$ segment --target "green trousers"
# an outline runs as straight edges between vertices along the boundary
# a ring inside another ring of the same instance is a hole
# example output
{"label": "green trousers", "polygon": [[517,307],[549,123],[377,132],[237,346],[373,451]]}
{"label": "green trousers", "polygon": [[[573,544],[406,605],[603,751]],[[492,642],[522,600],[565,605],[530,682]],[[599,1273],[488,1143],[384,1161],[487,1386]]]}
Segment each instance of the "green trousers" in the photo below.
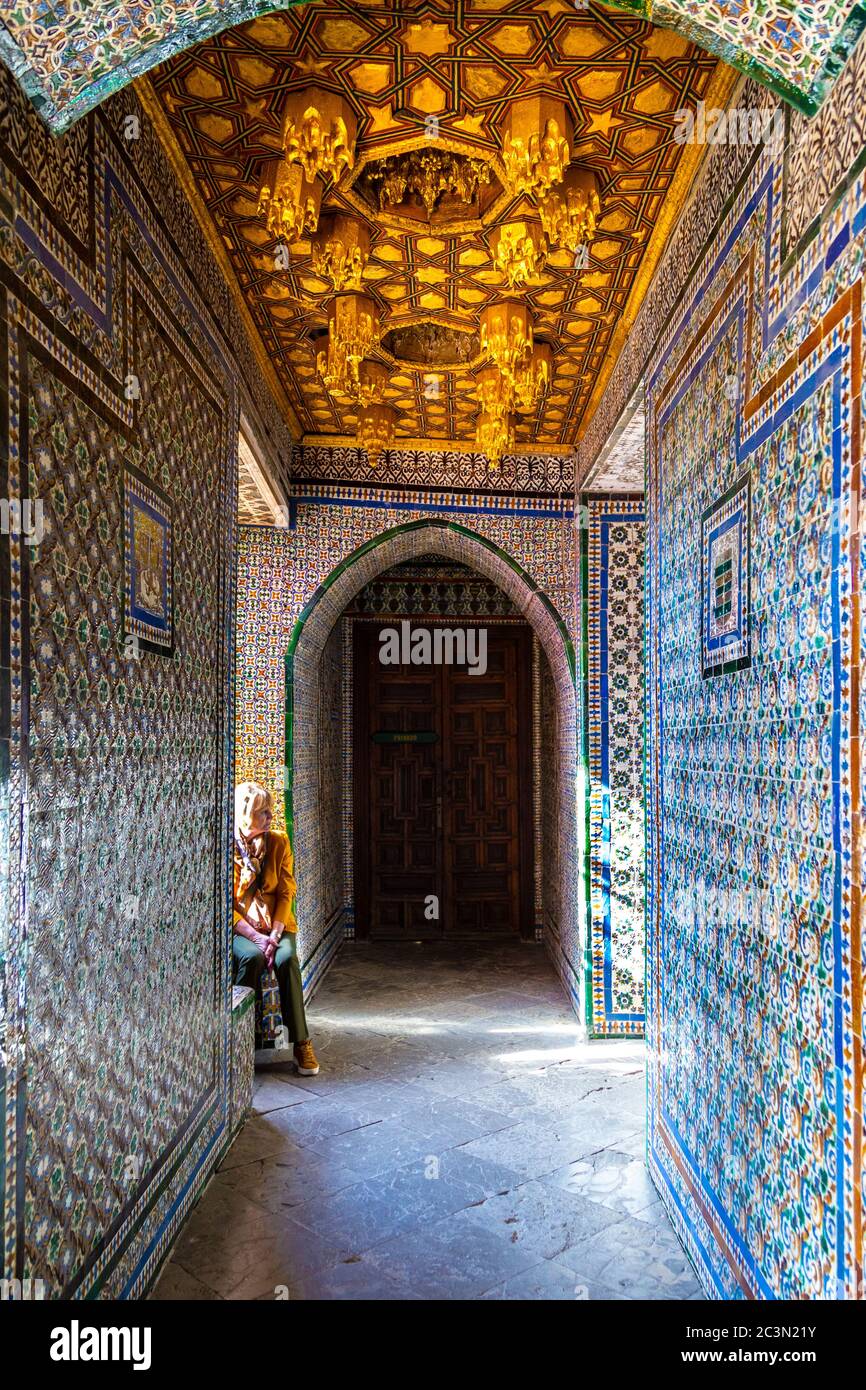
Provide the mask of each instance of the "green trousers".
{"label": "green trousers", "polygon": [[[286,931],[281,938],[274,960],[274,968],[279,986],[282,1018],[288,1030],[290,1041],[294,1043],[307,1040],[309,1036],[304,1007],[302,979],[297,954],[297,934]],[[259,993],[262,973],[265,969],[265,957],[258,947],[235,931],[233,938],[233,983],[254,988]]]}

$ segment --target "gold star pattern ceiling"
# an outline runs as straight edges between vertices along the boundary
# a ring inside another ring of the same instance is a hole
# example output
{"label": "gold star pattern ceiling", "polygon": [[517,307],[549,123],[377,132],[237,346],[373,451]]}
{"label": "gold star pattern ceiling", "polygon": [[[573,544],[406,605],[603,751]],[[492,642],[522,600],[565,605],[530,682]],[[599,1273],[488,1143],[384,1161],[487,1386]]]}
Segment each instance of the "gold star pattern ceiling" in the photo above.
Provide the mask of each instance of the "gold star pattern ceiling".
{"label": "gold star pattern ceiling", "polygon": [[[478,413],[479,325],[484,306],[508,293],[529,305],[538,338],[554,349],[550,380],[531,414],[517,417],[516,451],[559,452],[573,448],[590,417],[698,162],[699,148],[675,143],[676,112],[700,101],[724,106],[735,74],[682,37],[627,15],[600,8],[580,9],[566,0],[407,0],[324,0],[261,17],[188,50],[154,71],[153,86],[289,402],[294,430],[304,440],[353,441],[358,407],[327,392],[317,372],[317,356],[328,321],[329,285],[313,271],[310,239],[292,244],[288,266],[277,265],[277,244],[257,211],[264,171],[279,154],[288,94],[313,85],[343,94],[357,119],[354,167],[323,188],[321,209],[366,216],[373,240],[362,286],[379,312],[383,345],[377,356],[390,372],[384,400],[397,409],[397,443],[472,446]],[[566,100],[574,120],[574,160],[596,174],[602,211],[582,269],[564,250],[552,253],[523,290],[510,292],[490,250],[496,224],[532,209],[525,199],[510,197],[501,162],[502,130],[510,102],[540,93]],[[493,179],[476,214],[429,225],[378,214],[369,194],[369,171],[390,154],[433,145],[489,162]]]}

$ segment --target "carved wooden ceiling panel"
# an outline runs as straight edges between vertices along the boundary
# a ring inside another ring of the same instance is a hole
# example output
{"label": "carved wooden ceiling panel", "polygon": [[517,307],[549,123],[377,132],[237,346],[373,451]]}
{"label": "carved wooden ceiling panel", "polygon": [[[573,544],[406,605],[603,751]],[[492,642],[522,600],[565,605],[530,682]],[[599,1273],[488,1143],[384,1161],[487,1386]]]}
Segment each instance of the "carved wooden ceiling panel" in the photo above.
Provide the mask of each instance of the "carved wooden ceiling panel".
{"label": "carved wooden ceiling panel", "polygon": [[[597,174],[602,210],[586,268],[577,271],[569,254],[556,251],[524,292],[538,335],[554,347],[553,378],[534,415],[518,421],[517,449],[542,452],[570,449],[586,424],[696,168],[700,150],[674,141],[677,111],[703,100],[722,105],[733,83],[733,72],[677,34],[602,7],[578,9],[566,0],[435,0],[421,6],[396,0],[324,0],[261,17],[184,52],[154,71],[152,82],[292,407],[299,433],[308,440],[352,438],[357,416],[347,400],[329,396],[317,375],[315,336],[326,329],[329,286],[312,272],[309,240],[294,244],[287,269],[275,269],[275,243],[256,211],[264,167],[279,153],[287,93],[315,84],[343,93],[358,120],[355,168],[324,191],[322,209],[362,210],[358,179],[371,160],[437,138],[449,147],[484,158],[501,174],[502,121],[513,99],[540,92],[566,98],[575,119],[574,159]],[[409,233],[369,212],[374,241],[364,286],[378,306],[383,333],[408,326],[446,342],[478,331],[480,310],[508,290],[490,255],[491,226],[527,205],[506,195],[494,198],[488,218]],[[430,363],[417,367],[383,354],[391,373],[386,399],[397,407],[399,439],[471,442],[478,405],[471,352],[458,364],[433,342]]]}

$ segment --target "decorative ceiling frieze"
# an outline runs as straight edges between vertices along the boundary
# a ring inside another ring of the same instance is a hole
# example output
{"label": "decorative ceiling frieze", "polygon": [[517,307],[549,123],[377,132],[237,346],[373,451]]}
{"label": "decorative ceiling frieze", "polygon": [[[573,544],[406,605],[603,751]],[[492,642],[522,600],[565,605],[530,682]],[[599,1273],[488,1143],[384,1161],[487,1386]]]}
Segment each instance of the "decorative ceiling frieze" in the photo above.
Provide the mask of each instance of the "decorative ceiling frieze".
{"label": "decorative ceiling frieze", "polygon": [[[407,492],[445,489],[468,494],[545,497],[570,504],[575,488],[575,455],[531,454],[508,456],[497,470],[491,472],[483,455],[453,448],[436,450],[429,446],[423,449],[392,448],[375,470],[376,487],[401,489]],[[363,461],[357,448],[337,446],[322,439],[309,441],[297,450],[293,462],[293,488],[302,490],[308,485],[350,485],[365,477]]]}

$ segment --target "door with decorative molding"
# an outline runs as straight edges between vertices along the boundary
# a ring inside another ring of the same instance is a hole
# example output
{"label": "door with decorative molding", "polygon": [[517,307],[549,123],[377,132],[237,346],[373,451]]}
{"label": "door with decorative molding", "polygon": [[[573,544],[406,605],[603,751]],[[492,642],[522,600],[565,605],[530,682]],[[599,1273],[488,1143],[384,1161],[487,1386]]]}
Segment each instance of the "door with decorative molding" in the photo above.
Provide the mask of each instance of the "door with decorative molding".
{"label": "door with decorative molding", "polygon": [[387,666],[379,662],[379,624],[355,624],[355,856],[356,930],[359,936],[404,939],[482,938],[531,932],[532,837],[530,723],[531,645],[529,631],[521,625],[487,624],[487,671],[472,675],[467,665]]}

